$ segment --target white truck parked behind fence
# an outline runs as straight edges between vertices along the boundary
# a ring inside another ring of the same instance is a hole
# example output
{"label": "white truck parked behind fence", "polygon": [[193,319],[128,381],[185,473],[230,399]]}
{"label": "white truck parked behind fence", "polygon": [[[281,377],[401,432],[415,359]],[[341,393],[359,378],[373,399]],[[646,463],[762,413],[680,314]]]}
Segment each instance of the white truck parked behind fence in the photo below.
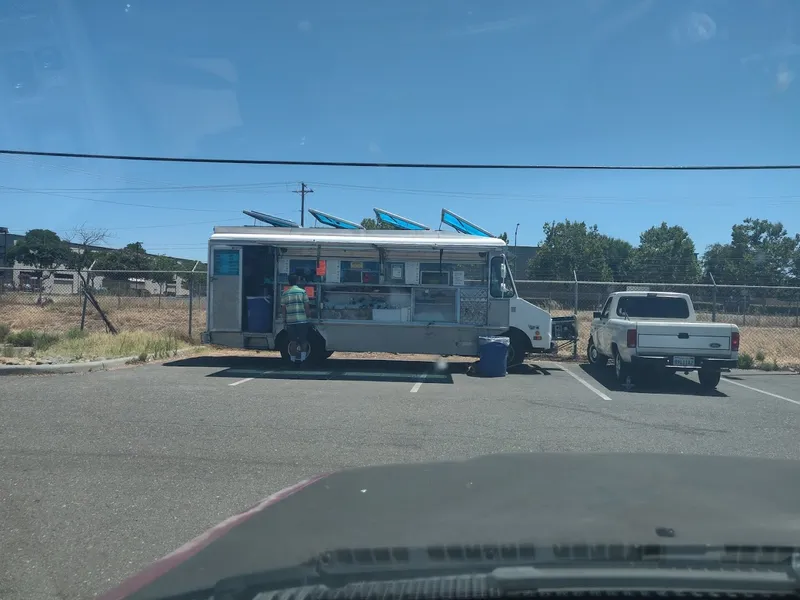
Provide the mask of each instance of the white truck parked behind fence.
{"label": "white truck parked behind fence", "polygon": [[687,294],[643,291],[612,292],[600,312],[594,312],[587,352],[589,363],[595,366],[605,366],[610,358],[613,362],[617,379],[621,383],[648,372],[656,375],[671,371],[697,371],[701,385],[707,389],[714,389],[720,381],[721,370],[737,367],[740,334],[737,326],[733,324],[697,322],[691,298]]}

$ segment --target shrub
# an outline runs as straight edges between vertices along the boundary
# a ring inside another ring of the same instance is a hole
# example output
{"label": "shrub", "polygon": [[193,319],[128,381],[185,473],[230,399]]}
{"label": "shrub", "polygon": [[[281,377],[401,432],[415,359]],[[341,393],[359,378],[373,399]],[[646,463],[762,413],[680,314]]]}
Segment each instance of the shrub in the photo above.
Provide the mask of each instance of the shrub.
{"label": "shrub", "polygon": [[32,330],[25,330],[11,333],[7,336],[7,342],[13,346],[26,347],[33,347],[36,337],[36,333]]}
{"label": "shrub", "polygon": [[45,350],[60,340],[58,335],[42,332],[38,332],[31,330],[24,330],[19,332],[11,333],[7,336],[7,341],[11,346],[26,347],[30,347],[37,351]]}
{"label": "shrub", "polygon": [[776,371],[780,369],[780,368],[775,359],[771,361],[767,361],[762,364],[760,368],[765,371]]}
{"label": "shrub", "polygon": [[42,351],[47,349],[60,340],[59,336],[57,335],[45,333],[37,333],[34,340],[33,347],[35,351]]}
{"label": "shrub", "polygon": [[79,328],[72,328],[65,333],[65,338],[69,340],[81,339],[86,337],[88,335],[86,331]]}
{"label": "shrub", "polygon": [[10,328],[11,327],[6,324],[0,324],[0,343],[1,343],[5,342],[7,338],[10,333]]}
{"label": "shrub", "polygon": [[749,354],[745,352],[740,352],[738,356],[738,367],[741,369],[752,369],[754,362],[753,357]]}
{"label": "shrub", "polygon": [[762,350],[758,350],[755,355],[755,360],[758,362],[763,362],[765,359],[765,355],[763,351]]}

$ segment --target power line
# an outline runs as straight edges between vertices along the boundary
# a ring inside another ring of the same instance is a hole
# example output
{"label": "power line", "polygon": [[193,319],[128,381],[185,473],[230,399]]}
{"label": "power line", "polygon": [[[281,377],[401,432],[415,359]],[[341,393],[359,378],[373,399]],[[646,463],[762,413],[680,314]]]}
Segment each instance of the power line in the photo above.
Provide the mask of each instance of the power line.
{"label": "power line", "polygon": [[613,165],[519,164],[443,163],[392,163],[343,161],[274,160],[195,157],[177,157],[163,156],[52,152],[0,149],[0,155],[103,160],[174,163],[244,165],[367,168],[428,169],[485,170],[587,170],[610,171],[744,171],[767,170],[800,170],[800,164],[722,165]]}
{"label": "power line", "polygon": [[255,193],[268,188],[281,187],[288,185],[288,181],[278,183],[227,184],[211,185],[179,185],[162,187],[106,188],[38,188],[40,192],[71,193],[152,193],[177,192],[204,192],[209,191],[218,192],[236,192]]}
{"label": "power line", "polygon": [[[501,199],[550,202],[555,200],[588,201],[599,203],[624,204],[637,203],[641,201],[646,201],[650,203],[665,203],[673,204],[676,199],[697,200],[691,197],[657,199],[636,195],[626,198],[618,196],[597,196],[579,195],[567,196],[559,194],[535,193],[491,192],[474,192],[459,190],[449,190],[385,187],[312,181],[311,184],[317,187],[323,187],[364,192],[376,192],[401,195],[424,196],[439,196],[449,198],[478,199]],[[786,200],[792,205],[800,197],[797,193],[783,195],[765,195],[732,197],[724,201],[708,203],[704,200],[704,205],[729,205],[731,200]],[[772,202],[769,204],[784,204],[784,202]]]}
{"label": "power line", "polygon": [[69,195],[26,188],[19,188],[7,186],[0,186],[0,190],[12,190],[18,192],[30,193],[50,196],[90,202],[125,206],[163,210],[172,210],[194,212],[219,213],[229,213],[234,211],[227,209],[220,210],[179,207],[173,207],[134,203],[121,202],[117,201]]}

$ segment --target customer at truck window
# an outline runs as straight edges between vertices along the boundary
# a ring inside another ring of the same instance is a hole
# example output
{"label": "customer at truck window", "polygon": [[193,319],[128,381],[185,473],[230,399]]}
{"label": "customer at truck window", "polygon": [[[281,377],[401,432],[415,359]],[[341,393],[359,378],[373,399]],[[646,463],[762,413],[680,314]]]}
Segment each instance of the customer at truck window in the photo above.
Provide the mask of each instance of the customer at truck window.
{"label": "customer at truck window", "polygon": [[306,344],[308,336],[309,300],[305,290],[298,286],[298,275],[291,273],[288,278],[290,286],[281,296],[282,312],[288,335],[288,342],[296,341],[295,357],[299,358],[302,352],[307,351]]}

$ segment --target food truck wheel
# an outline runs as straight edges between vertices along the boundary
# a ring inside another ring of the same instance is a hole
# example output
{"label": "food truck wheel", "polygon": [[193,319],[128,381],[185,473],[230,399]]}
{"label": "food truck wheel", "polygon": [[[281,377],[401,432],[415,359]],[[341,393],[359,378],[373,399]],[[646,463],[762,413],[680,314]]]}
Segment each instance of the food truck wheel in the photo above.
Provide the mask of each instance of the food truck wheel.
{"label": "food truck wheel", "polygon": [[[325,347],[325,340],[317,331],[311,330],[308,337],[309,353],[304,362],[307,364],[317,364],[329,358],[334,353],[331,351],[327,351]],[[288,338],[285,333],[281,332],[276,341],[276,348],[280,353],[282,360],[289,364],[294,364],[289,352],[289,347]]]}
{"label": "food truck wheel", "polygon": [[525,359],[529,344],[523,333],[515,330],[511,330],[505,335],[510,338],[507,360],[507,366],[512,367],[521,364]]}

